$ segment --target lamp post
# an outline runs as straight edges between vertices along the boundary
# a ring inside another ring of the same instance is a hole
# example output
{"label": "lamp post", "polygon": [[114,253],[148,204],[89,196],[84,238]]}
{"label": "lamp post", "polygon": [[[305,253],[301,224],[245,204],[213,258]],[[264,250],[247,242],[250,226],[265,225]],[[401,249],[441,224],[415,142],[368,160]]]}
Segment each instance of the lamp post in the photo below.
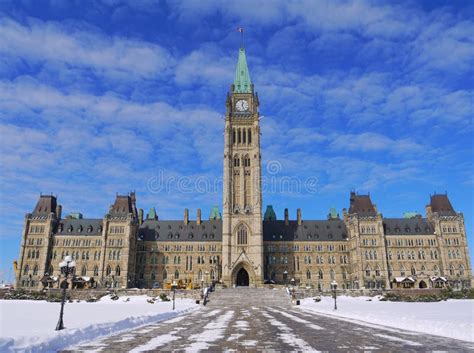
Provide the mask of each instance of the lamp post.
{"label": "lamp post", "polygon": [[63,319],[64,307],[66,296],[66,289],[68,285],[67,281],[68,275],[73,273],[76,265],[74,260],[72,260],[71,256],[66,256],[63,261],[59,263],[59,265],[61,272],[64,276],[64,280],[61,285],[62,287],[62,296],[60,314],[59,320],[56,327],[56,330],[60,330],[64,329]]}
{"label": "lamp post", "polygon": [[333,290],[334,304],[334,310],[337,310],[337,304],[336,300],[337,296],[336,289],[337,291],[337,283],[334,279],[331,283],[331,286]]}
{"label": "lamp post", "polygon": [[288,272],[286,269],[283,273],[285,281],[285,285],[288,286],[288,277],[287,279]]}
{"label": "lamp post", "polygon": [[172,283],[171,290],[172,288],[173,294],[173,310],[175,310],[175,294],[177,286],[177,284],[175,280]]}

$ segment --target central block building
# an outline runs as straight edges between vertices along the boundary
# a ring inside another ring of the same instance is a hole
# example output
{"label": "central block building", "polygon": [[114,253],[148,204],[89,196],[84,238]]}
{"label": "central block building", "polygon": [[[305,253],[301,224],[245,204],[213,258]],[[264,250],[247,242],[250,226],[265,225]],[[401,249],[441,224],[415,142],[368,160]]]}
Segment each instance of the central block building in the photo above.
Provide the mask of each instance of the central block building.
{"label": "central block building", "polygon": [[167,287],[175,280],[183,287],[194,288],[217,280],[227,286],[261,286],[267,283],[295,284],[327,290],[334,279],[342,289],[434,288],[449,286],[457,288],[470,287],[471,269],[463,214],[455,211],[447,195],[432,195],[426,208],[426,217],[416,214],[408,214],[401,218],[384,218],[369,196],[350,192],[349,209],[342,209],[342,217],[332,208],[325,220],[305,220],[298,208],[295,220],[290,220],[288,210],[284,209],[284,220],[278,220],[272,206],[268,206],[263,214],[262,197],[259,98],[251,81],[244,48],[240,48],[234,82],[227,96],[224,133],[222,216],[217,206],[213,207],[206,220],[197,209],[195,220],[191,219],[186,209],[182,220],[160,220],[154,207],[145,216],[142,210],[137,210],[135,193],[118,195],[102,219],[88,219],[77,213],[62,218],[62,209],[54,196],[41,195],[34,210],[25,217],[16,277],[16,286],[26,288],[59,287],[59,262],[69,254],[77,263],[76,273],[69,285],[79,288],[102,287],[121,288],[138,287],[142,288]]}

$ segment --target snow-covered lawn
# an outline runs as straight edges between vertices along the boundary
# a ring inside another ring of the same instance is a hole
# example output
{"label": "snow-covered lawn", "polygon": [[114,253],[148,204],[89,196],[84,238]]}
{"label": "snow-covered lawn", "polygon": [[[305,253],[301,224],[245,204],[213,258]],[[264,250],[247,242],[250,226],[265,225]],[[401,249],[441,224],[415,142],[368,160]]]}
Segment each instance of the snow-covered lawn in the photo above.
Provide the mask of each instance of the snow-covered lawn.
{"label": "snow-covered lawn", "polygon": [[337,311],[334,310],[334,299],[330,297],[322,297],[321,302],[315,303],[312,298],[302,299],[300,309],[306,312],[310,311],[348,319],[355,322],[367,325],[374,324],[447,337],[474,342],[474,300],[450,300],[438,302],[422,303],[394,302],[383,302],[374,297],[370,302],[368,297],[353,297],[341,296],[337,298]]}
{"label": "snow-covered lawn", "polygon": [[[83,341],[114,333],[146,324],[171,318],[180,314],[199,308],[192,299],[176,299],[176,311],[172,311],[172,302],[157,302],[153,304],[147,303],[148,296],[141,296],[121,297],[115,302],[107,296],[94,303],[65,303],[64,324],[66,329],[59,331],[55,331],[56,324],[59,316],[60,303],[50,303],[43,301],[15,300],[0,300],[0,352],[17,351],[35,352],[40,351],[55,351]],[[127,303],[126,298],[131,298]]]}

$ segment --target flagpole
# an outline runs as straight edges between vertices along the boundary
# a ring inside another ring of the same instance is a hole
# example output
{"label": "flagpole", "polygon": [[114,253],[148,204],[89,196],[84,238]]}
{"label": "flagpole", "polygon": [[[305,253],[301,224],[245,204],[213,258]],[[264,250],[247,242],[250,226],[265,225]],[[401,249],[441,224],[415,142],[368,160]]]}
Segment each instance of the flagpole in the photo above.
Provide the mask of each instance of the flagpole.
{"label": "flagpole", "polygon": [[241,34],[241,41],[240,45],[241,43],[240,47],[243,48],[244,48],[243,41],[243,34],[244,30],[241,26],[239,29],[239,30]]}

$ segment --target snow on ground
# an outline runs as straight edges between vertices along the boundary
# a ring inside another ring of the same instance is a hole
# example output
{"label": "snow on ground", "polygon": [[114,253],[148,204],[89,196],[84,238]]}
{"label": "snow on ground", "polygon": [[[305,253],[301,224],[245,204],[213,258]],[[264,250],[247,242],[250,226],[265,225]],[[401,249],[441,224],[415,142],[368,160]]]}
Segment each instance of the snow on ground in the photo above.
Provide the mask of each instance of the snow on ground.
{"label": "snow on ground", "polygon": [[316,304],[312,298],[308,298],[301,301],[300,309],[307,312],[311,311],[337,317],[345,318],[358,323],[367,325],[374,324],[395,328],[453,338],[467,341],[474,342],[474,300],[450,300],[438,302],[422,303],[396,302],[383,302],[373,297],[371,302],[368,297],[353,297],[341,296],[337,298],[337,311],[334,310],[334,299],[330,297],[321,297],[322,301]]}
{"label": "snow on ground", "polygon": [[[55,351],[81,342],[154,322],[172,318],[180,314],[199,308],[192,299],[176,299],[176,311],[172,311],[172,302],[156,302],[152,304],[146,302],[149,297],[141,296],[120,297],[117,301],[113,301],[108,296],[95,303],[66,303],[64,310],[64,324],[66,329],[59,331],[54,331],[59,317],[60,303],[51,303],[43,301],[15,300],[0,300],[0,352],[17,351],[33,352],[38,351]],[[128,302],[124,301],[129,298]]]}

